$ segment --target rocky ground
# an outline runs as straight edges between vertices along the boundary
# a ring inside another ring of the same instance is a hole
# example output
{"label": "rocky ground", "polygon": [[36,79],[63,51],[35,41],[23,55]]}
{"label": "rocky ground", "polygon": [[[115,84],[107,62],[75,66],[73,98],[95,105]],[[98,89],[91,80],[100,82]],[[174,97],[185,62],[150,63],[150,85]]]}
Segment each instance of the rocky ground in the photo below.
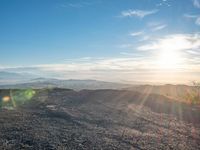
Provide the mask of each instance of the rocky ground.
{"label": "rocky ground", "polygon": [[[77,92],[71,90],[55,89],[53,90],[36,90],[35,95],[27,102],[10,110],[3,108],[0,109],[0,149],[11,150],[22,150],[20,149],[35,150],[41,149],[48,150],[52,150],[56,149],[61,150],[68,150],[115,149],[136,149],[143,150],[166,149],[195,150],[200,149],[200,108],[173,101],[164,97],[156,95],[141,95],[140,93],[131,91],[105,90],[97,90],[93,91],[85,90]],[[2,97],[10,92],[0,91]]]}

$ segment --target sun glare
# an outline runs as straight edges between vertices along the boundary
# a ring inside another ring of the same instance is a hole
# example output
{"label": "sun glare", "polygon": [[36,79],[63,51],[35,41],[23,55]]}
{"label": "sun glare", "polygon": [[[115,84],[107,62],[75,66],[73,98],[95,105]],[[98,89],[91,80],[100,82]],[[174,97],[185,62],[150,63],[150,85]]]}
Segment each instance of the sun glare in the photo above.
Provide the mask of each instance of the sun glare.
{"label": "sun glare", "polygon": [[159,54],[158,63],[157,61],[159,68],[164,69],[174,69],[178,68],[180,61],[180,57],[178,53],[170,50],[161,50],[163,51]]}
{"label": "sun glare", "polygon": [[160,69],[178,69],[181,63],[183,63],[182,60],[182,55],[181,51],[185,45],[189,44],[184,40],[180,38],[171,38],[173,39],[169,39],[163,40],[160,44],[160,48],[159,46],[160,52],[158,53],[157,60],[157,64]]}

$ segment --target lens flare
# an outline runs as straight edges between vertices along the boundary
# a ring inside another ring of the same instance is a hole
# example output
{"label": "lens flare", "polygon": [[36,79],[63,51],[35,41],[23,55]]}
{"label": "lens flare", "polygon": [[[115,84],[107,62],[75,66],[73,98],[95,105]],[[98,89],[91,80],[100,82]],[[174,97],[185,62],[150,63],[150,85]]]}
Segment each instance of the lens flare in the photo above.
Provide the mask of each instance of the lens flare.
{"label": "lens flare", "polygon": [[19,106],[24,104],[29,101],[31,101],[34,96],[36,93],[36,91],[31,89],[24,89],[22,90],[11,90],[10,89],[9,94],[8,94],[0,98],[0,108],[7,108],[5,109],[9,108],[13,109]]}
{"label": "lens flare", "polygon": [[15,102],[16,106],[23,104],[26,102],[27,102],[33,98],[33,97],[36,93],[35,91],[31,89],[26,89],[28,90],[22,90],[12,91],[11,93],[12,101]]}
{"label": "lens flare", "polygon": [[2,99],[3,102],[9,102],[11,100],[10,96],[4,96]]}

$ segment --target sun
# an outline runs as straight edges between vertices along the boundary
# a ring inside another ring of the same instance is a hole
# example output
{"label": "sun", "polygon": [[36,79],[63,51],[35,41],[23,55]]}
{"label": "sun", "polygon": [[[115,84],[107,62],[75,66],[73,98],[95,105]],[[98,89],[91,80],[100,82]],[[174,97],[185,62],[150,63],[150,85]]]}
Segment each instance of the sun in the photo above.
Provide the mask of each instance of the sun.
{"label": "sun", "polygon": [[177,52],[173,50],[168,49],[165,49],[161,50],[161,51],[158,56],[157,63],[158,67],[161,69],[176,69],[178,68],[181,61],[181,57],[180,53]]}
{"label": "sun", "polygon": [[183,64],[183,56],[182,52],[183,46],[187,45],[187,43],[183,40],[178,38],[174,39],[172,38],[173,39],[162,40],[164,41],[160,42],[159,51],[157,54],[157,57],[156,62],[157,66],[161,69],[176,69],[180,68],[180,65]]}

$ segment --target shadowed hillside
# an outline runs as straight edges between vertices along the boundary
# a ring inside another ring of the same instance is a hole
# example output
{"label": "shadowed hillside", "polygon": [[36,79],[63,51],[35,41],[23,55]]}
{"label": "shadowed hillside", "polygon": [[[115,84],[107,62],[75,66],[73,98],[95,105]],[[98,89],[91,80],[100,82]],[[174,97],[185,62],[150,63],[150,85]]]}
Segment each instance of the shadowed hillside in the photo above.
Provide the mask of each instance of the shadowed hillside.
{"label": "shadowed hillside", "polygon": [[160,95],[152,94],[148,95],[137,92],[122,90],[83,90],[79,92],[63,89],[52,89],[50,90],[42,89],[33,91],[19,90],[10,91],[8,90],[1,90],[0,95],[3,98],[11,93],[16,97],[21,96],[21,98],[25,97],[27,94],[33,96],[28,100],[24,99],[23,103],[18,104],[20,99],[13,98],[17,106],[11,110],[6,109],[6,105],[4,101],[0,113],[0,149],[49,149],[195,149],[199,149],[200,133],[200,109],[168,98]]}

